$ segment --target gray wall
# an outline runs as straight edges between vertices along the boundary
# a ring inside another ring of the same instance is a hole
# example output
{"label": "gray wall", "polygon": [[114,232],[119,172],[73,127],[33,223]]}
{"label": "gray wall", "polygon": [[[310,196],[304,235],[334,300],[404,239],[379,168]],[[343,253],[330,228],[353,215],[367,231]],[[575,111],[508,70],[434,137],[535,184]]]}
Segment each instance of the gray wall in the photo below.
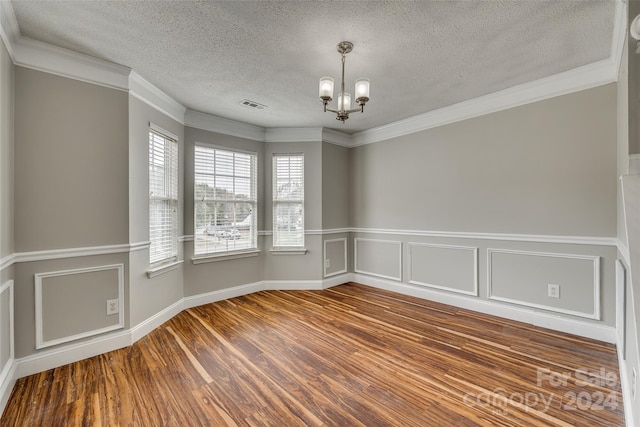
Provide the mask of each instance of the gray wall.
{"label": "gray wall", "polygon": [[[636,78],[630,78],[628,81],[628,105],[629,128],[628,151],[629,154],[640,154],[640,81]],[[632,39],[628,41],[630,46],[628,55],[622,60],[628,64],[628,72],[630,76],[638,76],[640,72],[640,55],[634,53],[636,49],[636,41]],[[628,17],[629,23],[640,14],[640,2],[636,1],[628,1]]]}
{"label": "gray wall", "polygon": [[[15,68],[9,55],[2,41],[0,39],[0,262],[14,254],[14,221],[13,212],[14,200],[13,181],[14,119],[14,84]],[[9,303],[10,289],[0,293],[0,373],[11,359],[11,329],[13,321],[10,316],[11,310]],[[0,287],[14,279],[13,266],[6,268],[0,269]]]}
{"label": "gray wall", "polygon": [[[15,282],[15,325],[16,357],[23,357],[35,353],[35,301],[34,286],[36,274],[51,273],[68,276],[69,281],[56,284],[58,292],[54,299],[63,294],[66,308],[64,316],[72,318],[84,317],[83,307],[103,307],[93,311],[80,325],[67,328],[54,317],[61,315],[59,311],[45,309],[55,304],[45,294],[43,321],[58,325],[52,335],[57,339],[96,332],[96,325],[113,324],[112,318],[106,318],[106,296],[112,297],[119,284],[114,275],[94,274],[74,275],[77,269],[94,268],[117,264],[124,268],[123,293],[116,298],[126,299],[128,287],[128,255],[124,253],[105,255],[66,257],[59,249],[74,249],[85,255],[84,248],[129,244],[128,192],[129,180],[129,99],[125,92],[94,85],[16,66],[15,79],[15,181],[15,252],[45,251],[50,260],[19,262],[14,266]],[[83,286],[90,287],[96,292],[80,293],[73,290]]]}
{"label": "gray wall", "polygon": [[[184,243],[184,296],[191,296],[246,284],[255,283],[263,280],[263,263],[264,253],[254,257],[239,259],[229,259],[199,264],[194,264],[190,261],[194,254],[193,241],[189,241]],[[263,176],[265,166],[264,143],[193,128],[186,126],[184,134],[185,143],[184,148],[184,230],[187,235],[194,235],[194,214],[193,210],[194,196],[194,148],[196,143],[203,143],[226,148],[254,152],[258,154],[258,177]],[[265,214],[264,191],[265,184],[263,179],[258,180],[258,230],[264,230],[265,224],[264,218]],[[263,237],[259,236],[258,241],[258,248],[264,249]]]}
{"label": "gray wall", "polygon": [[308,234],[309,230],[321,230],[323,226],[323,184],[322,180],[323,172],[323,145],[321,141],[315,142],[269,142],[265,144],[265,166],[263,178],[265,185],[265,199],[264,208],[265,230],[272,231],[273,225],[272,159],[274,154],[304,153],[305,221],[305,243],[306,253],[295,255],[271,252],[273,245],[272,235],[265,236],[264,243],[265,262],[264,269],[264,280],[319,280],[322,276],[322,243],[321,236]]}
{"label": "gray wall", "polygon": [[0,237],[0,259],[11,255],[14,251],[14,229],[13,208],[14,202],[13,179],[13,163],[14,113],[14,66],[4,44],[0,40]]}
{"label": "gray wall", "polygon": [[337,229],[349,227],[349,155],[351,149],[326,142],[322,144],[322,229]]}
{"label": "gray wall", "polygon": [[552,235],[600,236],[609,237],[616,235],[616,86],[612,84],[570,94],[386,141],[355,148],[351,154],[351,225],[355,227]]}
{"label": "gray wall", "polygon": [[128,97],[126,93],[17,66],[15,81],[15,251],[20,252],[119,244],[128,243]]}
{"label": "gray wall", "polygon": [[[179,151],[179,202],[178,235],[183,236],[184,178],[184,126],[136,98],[129,95],[129,241],[133,243],[149,242],[149,188],[148,169],[149,143],[148,130],[151,122],[178,137]],[[149,269],[149,251],[148,247],[143,250],[134,251],[129,254],[129,300],[130,326],[135,326],[183,298],[183,266],[151,278],[146,274]],[[178,258],[183,260],[183,244],[178,245]]]}

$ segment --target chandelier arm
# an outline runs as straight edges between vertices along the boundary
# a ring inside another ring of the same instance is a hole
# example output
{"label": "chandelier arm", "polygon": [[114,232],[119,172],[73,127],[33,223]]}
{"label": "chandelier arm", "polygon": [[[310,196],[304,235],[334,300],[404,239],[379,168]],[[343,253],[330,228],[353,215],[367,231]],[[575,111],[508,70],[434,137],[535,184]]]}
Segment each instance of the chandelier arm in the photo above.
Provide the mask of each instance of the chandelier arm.
{"label": "chandelier arm", "polygon": [[[329,108],[327,106],[326,111],[335,113],[339,113],[340,111],[335,109]],[[359,112],[359,109],[358,110]]]}

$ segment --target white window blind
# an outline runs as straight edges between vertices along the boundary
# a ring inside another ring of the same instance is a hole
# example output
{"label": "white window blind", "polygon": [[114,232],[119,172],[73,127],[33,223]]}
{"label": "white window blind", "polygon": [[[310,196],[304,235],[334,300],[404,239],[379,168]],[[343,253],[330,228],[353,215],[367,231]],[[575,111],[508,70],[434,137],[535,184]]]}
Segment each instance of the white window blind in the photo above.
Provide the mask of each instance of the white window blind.
{"label": "white window blind", "polygon": [[195,154],[194,223],[195,221],[194,256],[244,250],[257,249],[257,154],[226,150],[205,146],[195,146]]}
{"label": "white window blind", "polygon": [[304,247],[304,154],[287,155],[275,154],[273,158],[273,247]]}
{"label": "white window blind", "polygon": [[178,222],[178,146],[177,141],[153,129],[149,129],[149,232],[151,244],[150,249],[150,264],[156,264],[177,258]]}

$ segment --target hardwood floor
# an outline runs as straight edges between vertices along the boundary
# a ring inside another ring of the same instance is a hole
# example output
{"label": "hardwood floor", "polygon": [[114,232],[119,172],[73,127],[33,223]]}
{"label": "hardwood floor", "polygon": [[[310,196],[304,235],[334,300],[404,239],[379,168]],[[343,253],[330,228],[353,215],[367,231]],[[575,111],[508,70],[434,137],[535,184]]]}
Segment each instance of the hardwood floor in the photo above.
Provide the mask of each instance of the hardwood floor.
{"label": "hardwood floor", "polygon": [[351,283],[321,291],[266,291],[186,310],[132,346],[18,380],[0,422],[1,426],[129,426],[476,426],[624,426],[624,419],[615,346]]}

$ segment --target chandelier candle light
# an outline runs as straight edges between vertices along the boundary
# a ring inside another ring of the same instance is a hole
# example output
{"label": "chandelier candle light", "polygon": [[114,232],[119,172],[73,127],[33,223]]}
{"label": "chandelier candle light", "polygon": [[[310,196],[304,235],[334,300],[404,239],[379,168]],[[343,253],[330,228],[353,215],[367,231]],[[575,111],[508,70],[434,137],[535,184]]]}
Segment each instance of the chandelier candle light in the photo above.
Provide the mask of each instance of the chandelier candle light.
{"label": "chandelier candle light", "polygon": [[324,105],[324,112],[330,111],[337,114],[336,119],[345,122],[349,117],[349,113],[360,111],[364,112],[364,106],[369,100],[370,83],[368,79],[361,78],[356,80],[355,85],[355,93],[356,97],[355,101],[360,107],[351,110],[351,94],[345,92],[344,78],[345,70],[345,59],[347,54],[353,50],[353,43],[346,41],[337,44],[337,51],[341,54],[342,66],[342,73],[341,86],[338,98],[338,110],[326,107],[333,100],[334,83],[334,79],[330,77],[321,77],[319,84],[319,96]]}

